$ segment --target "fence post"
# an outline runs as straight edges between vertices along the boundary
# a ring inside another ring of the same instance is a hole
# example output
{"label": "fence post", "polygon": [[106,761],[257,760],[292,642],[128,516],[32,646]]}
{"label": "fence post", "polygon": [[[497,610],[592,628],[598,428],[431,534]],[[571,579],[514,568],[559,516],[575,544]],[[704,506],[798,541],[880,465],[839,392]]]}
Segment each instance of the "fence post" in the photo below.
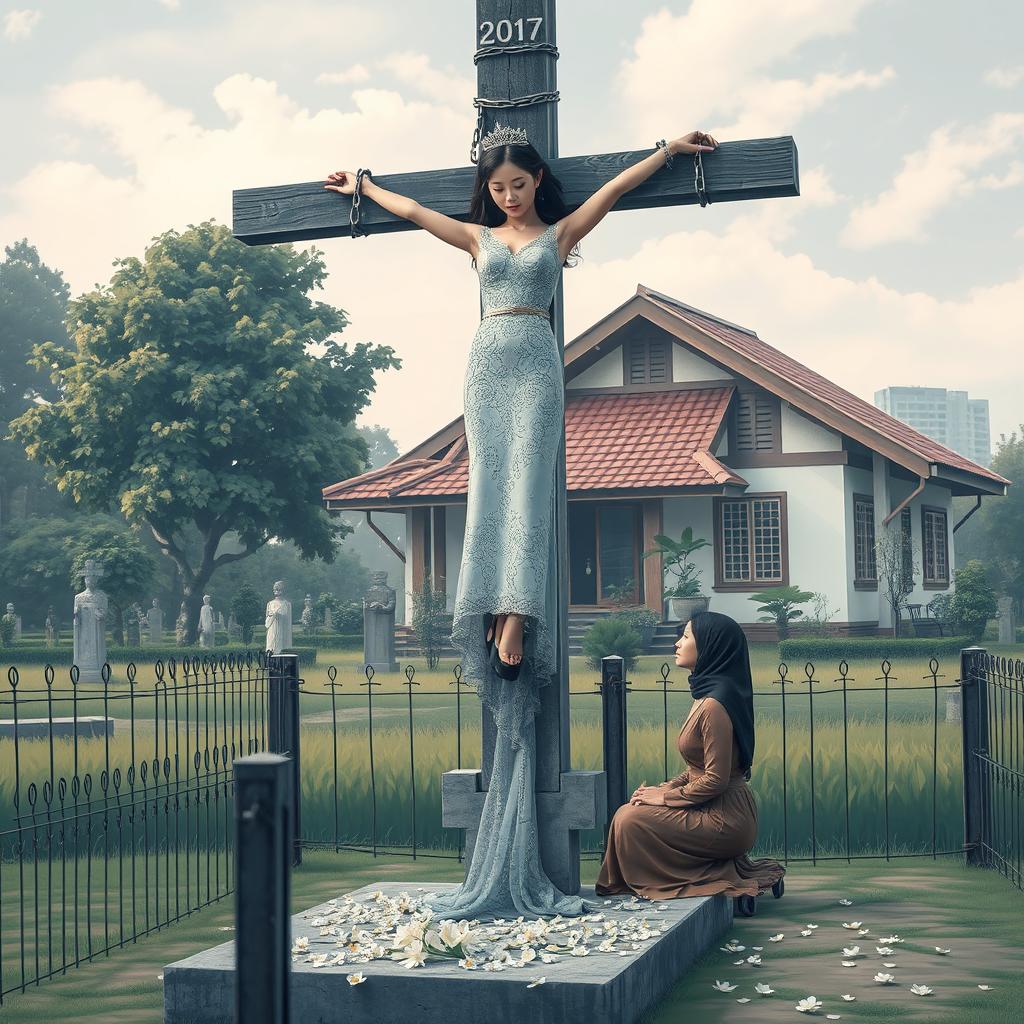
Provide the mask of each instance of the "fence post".
{"label": "fence post", "polygon": [[977,866],[987,866],[986,846],[991,838],[984,832],[988,814],[988,776],[987,767],[978,755],[987,755],[989,746],[988,725],[987,674],[983,665],[986,650],[978,645],[962,649],[960,666],[964,819],[964,841],[967,863]]}
{"label": "fence post", "polygon": [[290,762],[290,780],[289,791],[291,802],[289,846],[292,852],[292,866],[301,865],[301,767],[299,721],[299,689],[298,656],[290,654],[270,655],[268,707],[268,751],[286,756]]}
{"label": "fence post", "polygon": [[624,678],[624,664],[622,656],[610,655],[602,658],[600,691],[601,695],[603,731],[603,765],[606,776],[607,808],[608,820],[605,824],[605,840],[608,833],[610,822],[616,810],[626,802],[626,766],[627,760],[626,737],[626,686]]}
{"label": "fence post", "polygon": [[247,1024],[288,1024],[290,1014],[291,932],[290,907],[291,765],[288,758],[272,753],[258,753],[237,759],[233,762],[235,822],[235,939],[236,961],[235,984],[235,1021]]}

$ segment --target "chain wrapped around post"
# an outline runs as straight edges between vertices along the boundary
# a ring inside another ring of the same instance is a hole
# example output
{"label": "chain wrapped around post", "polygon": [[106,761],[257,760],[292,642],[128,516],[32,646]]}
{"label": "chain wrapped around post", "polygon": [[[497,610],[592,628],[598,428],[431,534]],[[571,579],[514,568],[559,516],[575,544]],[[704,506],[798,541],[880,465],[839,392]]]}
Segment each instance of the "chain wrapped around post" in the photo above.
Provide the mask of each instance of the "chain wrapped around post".
{"label": "chain wrapped around post", "polygon": [[359,168],[357,172],[355,186],[350,209],[350,227],[351,237],[367,236],[368,232],[361,226],[361,213],[360,209],[361,199],[362,180],[365,175],[372,175],[372,171],[368,168]]}
{"label": "chain wrapped around post", "polygon": [[[478,163],[480,142],[483,133],[484,107],[497,108],[520,107],[545,102],[559,102],[559,90],[535,93],[503,100],[493,100],[475,96],[473,103],[477,110],[477,119],[472,138],[469,156],[470,162],[474,164]],[[542,52],[552,54],[557,61],[559,55],[557,47],[551,43],[534,44],[498,45],[478,48],[475,52],[473,58],[475,65],[481,59],[504,54]]]}

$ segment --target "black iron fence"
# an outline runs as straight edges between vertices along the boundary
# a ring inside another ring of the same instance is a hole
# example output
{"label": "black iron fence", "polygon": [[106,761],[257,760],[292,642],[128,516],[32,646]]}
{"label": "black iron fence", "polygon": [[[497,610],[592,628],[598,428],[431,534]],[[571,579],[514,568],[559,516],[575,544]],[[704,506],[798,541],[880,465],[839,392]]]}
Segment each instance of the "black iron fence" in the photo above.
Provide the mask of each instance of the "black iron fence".
{"label": "black iron fence", "polygon": [[995,656],[980,648],[969,648],[962,651],[963,706],[964,794],[965,842],[968,862],[997,870],[1023,890],[1021,818],[1024,787],[1024,660]]}
{"label": "black iron fence", "polygon": [[263,653],[158,661],[144,680],[133,663],[117,678],[105,664],[100,684],[81,683],[77,667],[59,671],[47,665],[34,686],[12,667],[0,701],[0,997],[76,967],[196,911],[232,892],[233,760],[267,747],[269,658]]}

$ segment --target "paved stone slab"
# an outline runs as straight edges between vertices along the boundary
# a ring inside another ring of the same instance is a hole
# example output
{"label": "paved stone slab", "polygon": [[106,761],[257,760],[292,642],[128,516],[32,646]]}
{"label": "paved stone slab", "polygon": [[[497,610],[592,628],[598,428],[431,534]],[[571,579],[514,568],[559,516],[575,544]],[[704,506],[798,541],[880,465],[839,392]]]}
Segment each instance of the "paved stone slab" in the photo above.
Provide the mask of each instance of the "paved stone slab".
{"label": "paved stone slab", "polygon": [[[532,1024],[632,1024],[683,976],[693,961],[732,927],[734,899],[724,895],[643,903],[643,910],[621,910],[622,897],[615,897],[610,907],[587,886],[580,895],[595,902],[608,920],[626,921],[645,916],[654,927],[666,922],[668,930],[646,942],[631,956],[594,952],[584,957],[560,956],[558,963],[533,962],[524,967],[494,973],[460,968],[456,961],[427,960],[425,966],[408,969],[391,960],[316,968],[302,961],[292,963],[292,1018],[305,1024],[384,1024],[410,1019],[420,1024],[496,1024],[512,1020]],[[233,1024],[235,944],[230,941],[167,966],[164,971],[164,1024]],[[322,937],[309,921],[336,908],[325,902],[292,917],[292,938],[309,937],[309,951],[333,954],[337,949],[335,936]],[[352,897],[360,902],[379,889],[391,897],[405,891],[415,898],[423,893],[453,888],[450,883],[411,883],[389,882],[354,890]],[[345,978],[347,974],[361,970],[367,981],[352,987]],[[528,989],[528,983],[544,976],[547,983]]]}

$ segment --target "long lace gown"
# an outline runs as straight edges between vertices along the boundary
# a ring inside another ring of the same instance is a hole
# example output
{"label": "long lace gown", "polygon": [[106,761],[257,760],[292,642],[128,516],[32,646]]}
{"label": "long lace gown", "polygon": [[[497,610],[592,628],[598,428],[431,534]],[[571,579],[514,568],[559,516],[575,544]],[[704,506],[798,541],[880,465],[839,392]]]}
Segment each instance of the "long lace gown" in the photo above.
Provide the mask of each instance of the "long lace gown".
{"label": "long lace gown", "polygon": [[[491,711],[497,728],[492,771],[472,858],[465,881],[453,891],[432,895],[428,901],[438,913],[466,918],[529,915],[582,915],[591,905],[554,887],[540,864],[534,787],[536,754],[535,715],[540,705],[539,692],[556,670],[553,630],[557,597],[552,538],[555,469],[564,423],[564,382],[562,361],[549,318],[529,313],[511,313],[482,318],[470,349],[464,385],[465,430],[470,463],[465,534],[450,641],[460,654],[464,679],[475,684],[482,703]],[[557,286],[560,266],[555,224],[515,252],[482,225],[477,266],[484,311],[511,306],[533,306],[547,311]],[[503,612],[524,615],[525,636],[518,680],[503,681],[486,662],[486,615]]]}

